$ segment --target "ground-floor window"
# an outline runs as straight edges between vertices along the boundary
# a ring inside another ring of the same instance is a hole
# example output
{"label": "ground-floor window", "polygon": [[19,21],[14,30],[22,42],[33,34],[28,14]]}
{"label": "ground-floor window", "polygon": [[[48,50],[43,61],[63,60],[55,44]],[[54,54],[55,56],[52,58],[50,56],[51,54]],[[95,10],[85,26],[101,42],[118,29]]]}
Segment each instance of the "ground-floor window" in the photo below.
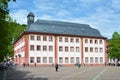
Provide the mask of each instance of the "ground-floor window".
{"label": "ground-floor window", "polygon": [[73,63],[74,63],[74,57],[71,57],[70,62]]}
{"label": "ground-floor window", "polygon": [[103,57],[100,57],[100,63],[103,63]]}
{"label": "ground-floor window", "polygon": [[53,63],[53,57],[49,57],[49,63]]}
{"label": "ground-floor window", "polygon": [[63,63],[63,58],[61,57],[59,57],[59,63]]}
{"label": "ground-floor window", "polygon": [[34,57],[30,57],[30,63],[34,63]]}
{"label": "ground-floor window", "polygon": [[37,57],[37,63],[41,63],[41,58],[39,57]]}
{"label": "ground-floor window", "polygon": [[93,57],[90,57],[90,63],[93,63]]}
{"label": "ground-floor window", "polygon": [[88,63],[88,57],[85,57],[85,63]]}
{"label": "ground-floor window", "polygon": [[98,57],[95,57],[95,63],[98,63]]}
{"label": "ground-floor window", "polygon": [[80,62],[79,61],[79,57],[76,57],[76,63]]}
{"label": "ground-floor window", "polygon": [[69,63],[69,61],[68,57],[65,57],[65,63]]}
{"label": "ground-floor window", "polygon": [[47,57],[43,57],[43,63],[47,63]]}

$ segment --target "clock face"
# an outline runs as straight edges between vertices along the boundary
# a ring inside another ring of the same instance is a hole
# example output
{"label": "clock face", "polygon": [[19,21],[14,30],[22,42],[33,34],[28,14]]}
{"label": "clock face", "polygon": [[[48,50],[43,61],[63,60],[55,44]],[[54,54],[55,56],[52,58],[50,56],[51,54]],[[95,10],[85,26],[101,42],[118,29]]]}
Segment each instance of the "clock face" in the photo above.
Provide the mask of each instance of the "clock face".
{"label": "clock face", "polygon": [[30,20],[33,20],[33,17],[29,17]]}

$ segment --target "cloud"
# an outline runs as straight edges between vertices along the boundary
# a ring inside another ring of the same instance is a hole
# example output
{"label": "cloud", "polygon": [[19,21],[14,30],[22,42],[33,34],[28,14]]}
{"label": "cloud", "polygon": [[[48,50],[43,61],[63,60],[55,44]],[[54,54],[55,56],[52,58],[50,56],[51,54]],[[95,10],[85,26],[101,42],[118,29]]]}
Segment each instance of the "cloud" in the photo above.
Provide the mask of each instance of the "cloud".
{"label": "cloud", "polygon": [[11,15],[13,19],[17,21],[17,23],[24,24],[28,23],[27,22],[27,16],[29,12],[25,10],[17,10],[19,11],[12,12],[10,13],[10,17]]}
{"label": "cloud", "polygon": [[112,8],[119,10],[120,10],[120,0],[112,0],[112,6],[111,4]]}

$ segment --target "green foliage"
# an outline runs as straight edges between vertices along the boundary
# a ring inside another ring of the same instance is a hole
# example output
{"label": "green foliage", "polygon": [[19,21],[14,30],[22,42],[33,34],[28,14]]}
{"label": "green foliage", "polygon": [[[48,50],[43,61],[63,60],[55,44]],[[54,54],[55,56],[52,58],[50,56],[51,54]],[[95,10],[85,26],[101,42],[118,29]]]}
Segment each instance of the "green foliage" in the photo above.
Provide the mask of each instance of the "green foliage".
{"label": "green foliage", "polygon": [[[8,5],[9,1],[10,1],[12,0],[4,0],[0,0],[0,62],[7,58],[8,56],[12,56],[13,54],[13,47],[11,41],[12,43],[12,38],[15,37],[13,38],[17,38],[20,33],[22,32],[25,27],[25,25],[23,29],[22,25],[17,24],[14,22],[13,21],[11,17],[9,15]],[[12,1],[16,1],[17,0],[13,0]]]}
{"label": "green foliage", "polygon": [[114,32],[112,36],[112,40],[111,38],[108,42],[109,46],[108,47],[108,52],[109,54],[108,53],[109,58],[115,58],[120,59],[120,44],[119,46],[120,42],[120,34],[118,32]]}

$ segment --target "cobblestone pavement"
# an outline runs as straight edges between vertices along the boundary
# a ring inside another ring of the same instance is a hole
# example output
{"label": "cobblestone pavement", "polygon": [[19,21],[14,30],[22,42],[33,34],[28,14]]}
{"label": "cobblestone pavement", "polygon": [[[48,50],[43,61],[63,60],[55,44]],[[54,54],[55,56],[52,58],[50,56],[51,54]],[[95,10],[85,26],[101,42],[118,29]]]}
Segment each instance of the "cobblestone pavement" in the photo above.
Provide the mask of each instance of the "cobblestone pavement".
{"label": "cobblestone pavement", "polygon": [[120,67],[112,66],[100,66],[102,67],[94,66],[84,66],[86,67],[82,66],[83,67],[79,68],[75,66],[71,67],[60,67],[58,72],[56,72],[54,67],[48,66],[35,66],[37,67],[33,66],[28,66],[30,67],[18,67],[14,69],[9,69],[4,71],[0,71],[0,80],[120,80]]}

